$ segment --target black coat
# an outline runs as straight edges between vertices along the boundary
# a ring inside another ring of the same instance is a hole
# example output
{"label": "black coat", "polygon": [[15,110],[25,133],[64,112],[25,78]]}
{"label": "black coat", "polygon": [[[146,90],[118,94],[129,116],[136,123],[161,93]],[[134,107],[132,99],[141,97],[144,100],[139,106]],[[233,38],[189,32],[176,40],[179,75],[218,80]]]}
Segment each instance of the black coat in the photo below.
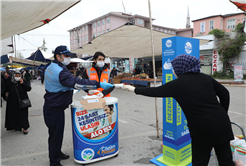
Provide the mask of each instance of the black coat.
{"label": "black coat", "polygon": [[10,81],[6,82],[6,91],[10,94],[8,94],[6,110],[5,124],[5,128],[8,130],[13,130],[13,129],[17,130],[21,130],[23,127],[25,130],[29,128],[28,113],[28,108],[22,109],[19,108],[19,101],[17,93],[17,90],[21,100],[24,99],[28,99],[28,96],[27,91],[30,91],[31,89],[30,85],[24,80],[24,81],[21,85],[20,82],[14,83],[13,82],[9,80]]}
{"label": "black coat", "polygon": [[[179,78],[175,80],[169,82],[161,86],[154,88],[136,88],[135,93],[147,96],[156,97],[173,97],[178,102],[182,109],[187,119],[191,137],[194,141],[199,142],[203,144],[207,143],[212,146],[223,143],[227,142],[234,139],[230,121],[228,114],[229,102],[229,93],[226,88],[211,77],[207,75],[200,73],[197,74],[193,73],[186,73]],[[220,99],[218,100],[216,96]]]}
{"label": "black coat", "polygon": [[6,90],[4,79],[3,80],[0,76],[0,109],[2,106],[2,98],[5,94]]}

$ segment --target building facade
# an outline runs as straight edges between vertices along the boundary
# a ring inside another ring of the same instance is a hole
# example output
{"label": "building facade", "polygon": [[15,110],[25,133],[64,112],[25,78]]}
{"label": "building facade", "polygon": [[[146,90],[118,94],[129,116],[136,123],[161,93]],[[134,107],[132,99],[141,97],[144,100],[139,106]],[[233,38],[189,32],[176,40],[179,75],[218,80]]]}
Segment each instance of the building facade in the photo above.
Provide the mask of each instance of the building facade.
{"label": "building facade", "polygon": [[242,23],[244,18],[244,13],[234,13],[230,14],[220,15],[215,15],[202,18],[195,20],[191,21],[193,22],[193,37],[208,35],[211,30],[216,29],[220,29],[225,31],[226,32],[231,32],[235,27],[238,23]]}

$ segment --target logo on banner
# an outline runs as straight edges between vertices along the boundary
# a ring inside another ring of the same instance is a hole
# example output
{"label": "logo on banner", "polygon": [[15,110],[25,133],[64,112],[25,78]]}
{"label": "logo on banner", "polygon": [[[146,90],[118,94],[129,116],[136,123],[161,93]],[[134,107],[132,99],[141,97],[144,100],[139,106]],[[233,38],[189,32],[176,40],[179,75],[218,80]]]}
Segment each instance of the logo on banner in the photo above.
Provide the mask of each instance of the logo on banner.
{"label": "logo on banner", "polygon": [[97,153],[97,154],[102,155],[108,154],[114,152],[116,149],[115,145],[111,145],[107,146],[104,146],[99,149]]}
{"label": "logo on banner", "polygon": [[169,59],[164,63],[163,68],[166,70],[171,70],[172,69],[171,60]]}
{"label": "logo on banner", "polygon": [[172,45],[172,41],[171,40],[167,40],[166,43],[166,47],[171,47]]}
{"label": "logo on banner", "polygon": [[81,157],[85,160],[91,160],[94,156],[94,152],[91,148],[87,148],[83,150],[81,154]]}
{"label": "logo on banner", "polygon": [[185,51],[188,55],[189,54],[192,52],[192,44],[190,42],[186,42],[185,47]]}

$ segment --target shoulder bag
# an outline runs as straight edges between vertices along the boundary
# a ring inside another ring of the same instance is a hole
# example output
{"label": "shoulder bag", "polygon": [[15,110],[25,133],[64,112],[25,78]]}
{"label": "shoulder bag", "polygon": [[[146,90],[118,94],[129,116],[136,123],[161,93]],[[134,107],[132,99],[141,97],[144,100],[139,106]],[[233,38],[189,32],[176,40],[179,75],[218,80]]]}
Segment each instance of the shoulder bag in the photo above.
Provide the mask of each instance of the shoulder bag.
{"label": "shoulder bag", "polygon": [[31,101],[28,99],[26,99],[20,100],[19,94],[17,89],[15,85],[14,85],[16,90],[19,102],[19,108],[22,109],[26,108],[31,107]]}

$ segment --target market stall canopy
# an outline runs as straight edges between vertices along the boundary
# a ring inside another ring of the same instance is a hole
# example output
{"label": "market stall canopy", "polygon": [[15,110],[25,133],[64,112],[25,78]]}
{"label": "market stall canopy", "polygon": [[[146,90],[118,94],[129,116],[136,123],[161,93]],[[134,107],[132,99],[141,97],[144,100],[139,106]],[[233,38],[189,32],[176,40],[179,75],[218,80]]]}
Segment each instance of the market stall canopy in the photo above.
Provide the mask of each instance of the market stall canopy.
{"label": "market stall canopy", "polygon": [[[152,56],[151,43],[150,33],[150,29],[142,27],[135,25],[124,25],[122,26],[102,35],[97,37],[90,42],[93,44],[87,44],[80,48],[72,51],[72,52],[81,54],[85,54],[94,55],[95,52],[99,51],[103,52],[107,56],[111,57],[126,58],[139,58],[148,57]],[[168,34],[153,30],[154,42],[154,47],[155,55],[162,55],[162,39],[174,36],[175,35]],[[200,40],[201,45],[209,40]]]}
{"label": "market stall canopy", "polygon": [[78,58],[71,58],[71,62],[78,63],[92,62],[94,61],[88,61]]}
{"label": "market stall canopy", "polygon": [[50,54],[42,50],[39,50],[39,49],[29,57],[27,58],[26,59],[38,61],[45,62],[49,62],[50,64],[51,60],[49,59],[53,57],[53,54]]}
{"label": "market stall canopy", "polygon": [[234,4],[240,9],[245,12],[246,10],[246,0],[230,0],[230,2],[232,2]]}
{"label": "market stall canopy", "polygon": [[9,62],[9,59],[7,55],[2,55],[1,58],[1,64],[3,64]]}
{"label": "market stall canopy", "polygon": [[44,62],[39,62],[35,61],[35,63],[34,61],[25,59],[17,58],[11,56],[10,55],[9,60],[13,62],[11,63],[16,63],[26,65],[33,65],[34,64],[34,66],[38,66],[42,64],[47,64]]}
{"label": "market stall canopy", "polygon": [[45,24],[51,21],[73,6],[80,2],[82,0],[59,0],[45,1],[35,0],[29,1],[23,0],[19,0],[17,1],[1,1],[1,10],[2,8],[1,21],[2,25],[1,30],[1,39],[4,39],[15,35],[18,34],[24,33],[44,25]]}
{"label": "market stall canopy", "polygon": [[7,37],[9,38],[5,38],[4,40],[1,40],[1,48],[0,52],[1,50],[1,55],[5,55],[6,54],[14,52],[13,51],[13,45],[12,38],[11,37]]}

